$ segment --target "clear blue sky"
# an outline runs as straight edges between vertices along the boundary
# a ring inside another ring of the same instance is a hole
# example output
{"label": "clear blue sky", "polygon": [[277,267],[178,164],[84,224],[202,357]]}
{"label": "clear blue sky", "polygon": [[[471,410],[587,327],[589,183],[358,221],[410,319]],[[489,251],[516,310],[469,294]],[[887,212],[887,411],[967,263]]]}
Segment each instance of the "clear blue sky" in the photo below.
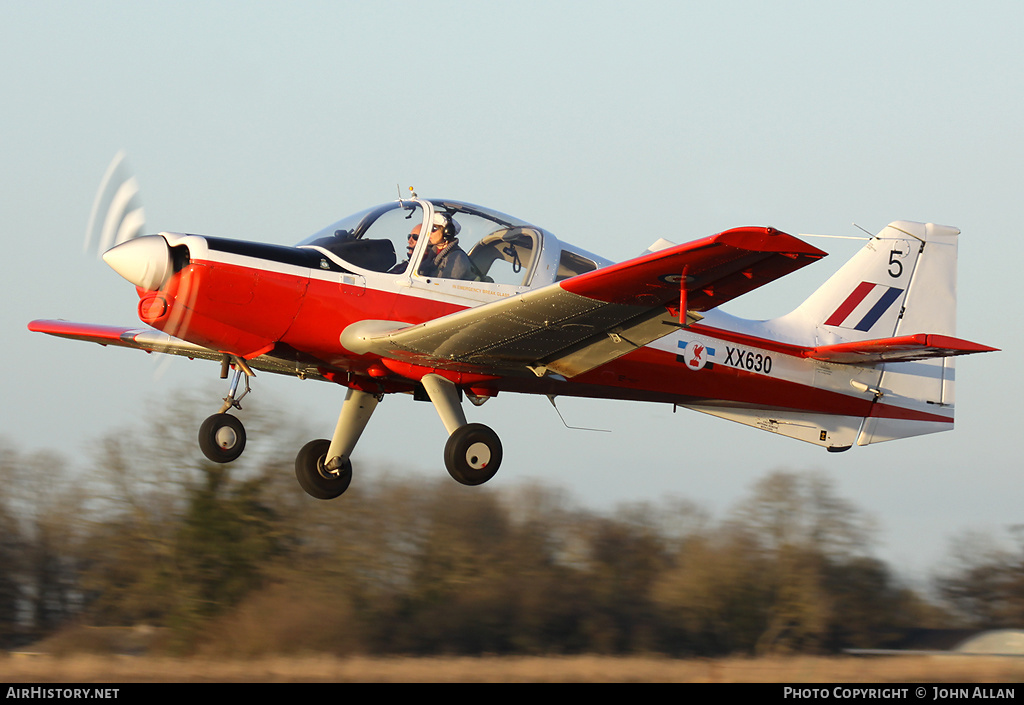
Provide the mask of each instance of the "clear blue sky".
{"label": "clear blue sky", "polygon": [[[507,452],[497,486],[542,477],[592,507],[684,496],[721,513],[747,493],[752,482],[772,469],[821,470],[835,481],[839,493],[879,521],[880,556],[909,571],[933,568],[949,537],[967,529],[998,532],[1023,519],[1020,461],[1021,329],[1017,290],[1024,253],[1020,206],[1024,152],[1024,49],[1019,37],[1024,8],[1019,2],[589,2],[0,2],[0,108],[3,262],[2,434],[22,451],[50,448],[85,464],[91,439],[132,423],[179,386],[211,389],[211,414],[223,392],[215,364],[177,360],[160,367],[148,356],[29,334],[25,323],[44,316],[134,326],[136,298],[131,286],[81,249],[98,179],[117,150],[125,149],[143,188],[149,231],[172,230],[290,244],[346,214],[395,198],[397,183],[422,195],[478,202],[536,223],[566,240],[613,259],[633,257],[659,237],[681,242],[743,224],[771,225],[793,233],[859,234],[854,222],[874,232],[897,218],[960,226],[959,336],[1005,350],[959,361],[957,431],[838,454],[694,413],[641,404],[564,400],[559,405],[571,425],[608,427],[610,434],[565,430],[545,398],[500,397],[469,415],[499,430]],[[356,452],[357,468],[381,463],[440,475],[443,428],[431,407],[400,398],[382,404]],[[252,403],[279,403],[320,437],[331,434],[344,389],[263,375]],[[816,240],[832,257],[727,308],[736,314],[765,319],[788,311],[855,251],[856,242]],[[394,448],[398,426],[409,443]]]}

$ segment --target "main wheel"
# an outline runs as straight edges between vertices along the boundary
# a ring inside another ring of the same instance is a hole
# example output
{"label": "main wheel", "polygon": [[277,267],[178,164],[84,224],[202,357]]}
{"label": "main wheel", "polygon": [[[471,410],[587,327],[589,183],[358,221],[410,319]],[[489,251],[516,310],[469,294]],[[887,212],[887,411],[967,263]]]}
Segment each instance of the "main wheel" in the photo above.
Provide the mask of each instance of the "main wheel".
{"label": "main wheel", "polygon": [[341,468],[336,471],[330,471],[325,466],[327,453],[331,441],[322,439],[309,442],[299,451],[295,463],[295,471],[299,485],[306,493],[315,498],[325,500],[336,498],[346,491],[352,479],[352,466],[349,458],[344,460]]}
{"label": "main wheel", "polygon": [[461,484],[472,486],[483,484],[489,480],[496,474],[502,459],[502,446],[496,433],[485,425],[473,423],[461,427],[451,434],[446,444],[444,455],[446,467],[450,475]]}
{"label": "main wheel", "polygon": [[231,414],[219,413],[208,417],[201,425],[198,437],[200,447],[205,456],[213,462],[222,463],[228,463],[238,458],[244,450],[246,439],[246,433],[241,421]]}

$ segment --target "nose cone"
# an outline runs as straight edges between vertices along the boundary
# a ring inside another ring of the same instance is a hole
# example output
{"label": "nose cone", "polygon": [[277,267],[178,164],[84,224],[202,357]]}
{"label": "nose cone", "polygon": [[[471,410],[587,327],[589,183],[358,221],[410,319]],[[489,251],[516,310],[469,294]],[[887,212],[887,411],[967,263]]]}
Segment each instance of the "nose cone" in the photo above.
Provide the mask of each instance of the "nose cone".
{"label": "nose cone", "polygon": [[133,284],[147,290],[158,290],[164,285],[173,272],[173,263],[169,245],[161,235],[148,235],[129,240],[114,247],[103,254],[103,260],[120,275]]}

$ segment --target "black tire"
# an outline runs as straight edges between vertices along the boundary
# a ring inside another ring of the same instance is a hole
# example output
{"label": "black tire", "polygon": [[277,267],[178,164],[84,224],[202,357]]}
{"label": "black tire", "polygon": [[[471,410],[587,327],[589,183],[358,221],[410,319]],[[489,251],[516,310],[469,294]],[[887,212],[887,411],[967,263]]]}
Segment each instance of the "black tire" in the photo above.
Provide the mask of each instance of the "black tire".
{"label": "black tire", "polygon": [[352,478],[352,466],[349,459],[345,459],[340,470],[332,473],[324,467],[327,452],[330,446],[330,441],[321,439],[308,442],[298,453],[295,463],[296,477],[301,488],[309,495],[317,499],[326,500],[333,499],[344,493],[348,488]]}
{"label": "black tire", "polygon": [[502,458],[502,448],[500,440],[496,433],[485,425],[473,423],[461,427],[451,434],[446,444],[444,455],[446,468],[453,479],[464,485],[475,486],[485,483],[493,477],[499,469]]}
{"label": "black tire", "polygon": [[240,420],[230,414],[220,413],[208,417],[201,425],[198,436],[200,449],[209,460],[219,463],[228,463],[238,458],[244,450],[246,442],[246,432]]}

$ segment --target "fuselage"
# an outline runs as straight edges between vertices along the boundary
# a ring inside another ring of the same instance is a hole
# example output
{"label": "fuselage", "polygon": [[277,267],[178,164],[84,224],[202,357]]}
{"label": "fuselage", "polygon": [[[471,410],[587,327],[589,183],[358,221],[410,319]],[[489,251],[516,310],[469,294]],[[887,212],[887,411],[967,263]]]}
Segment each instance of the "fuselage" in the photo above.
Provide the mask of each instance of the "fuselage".
{"label": "fuselage", "polygon": [[[162,235],[175,247],[188,247],[190,261],[157,292],[140,288],[140,320],[162,331],[209,348],[250,359],[265,354],[291,359],[299,366],[315,367],[321,375],[345,385],[385,392],[412,390],[416,381],[391,372],[376,355],[359,355],[344,348],[339,339],[348,326],[366,320],[398,321],[414,325],[519,292],[497,284],[425,279],[383,273],[347,271],[315,251],[196,236]],[[871,401],[814,386],[816,369],[826,364],[802,358],[796,346],[756,337],[726,327],[731,318],[710,312],[704,320],[573,379],[541,378],[527,372],[474,383],[474,392],[486,396],[509,391],[689,404],[706,400],[857,415],[866,413]]]}
{"label": "fuselage", "polygon": [[444,464],[453,480],[473,487],[493,478],[505,453],[496,431],[465,416],[463,397],[478,405],[502,392],[660,402],[688,408],[836,451],[952,429],[954,413],[954,356],[996,350],[955,337],[957,228],[894,220],[792,312],[767,321],[742,320],[721,311],[722,305],[821,259],[827,253],[792,235],[765,226],[741,226],[676,245],[660,239],[639,256],[616,263],[580,249],[525,221],[468,203],[413,197],[356,212],[291,247],[176,233],[138,236],[141,211],[125,216],[103,260],[138,289],[138,316],[150,329],[50,320],[32,321],[30,330],[83,341],[217,361],[231,386],[218,411],[202,422],[197,439],[204,455],[215,463],[237,460],[247,444],[244,426],[235,414],[256,370],[332,382],[348,388],[332,436],[308,441],[295,457],[297,483],[312,497],[332,500],[346,491],[353,477],[352,452],[377,405],[387,393],[408,393],[433,405],[445,429]]}
{"label": "fuselage", "polygon": [[[289,362],[298,376],[312,375],[372,394],[413,391],[428,369],[346,349],[341,340],[347,328],[367,320],[416,325],[460,311],[550,285],[612,262],[560,242],[553,235],[523,222],[474,207],[444,202],[477,242],[468,251],[480,274],[473,282],[426,274],[420,266],[432,256],[426,238],[409,239],[408,266],[398,262],[411,225],[428,222],[439,202],[374,208],[329,228],[294,248],[192,235],[161,233],[167,245],[167,261],[161,264],[135,263],[146,275],[138,287],[140,320],[173,336],[233,356],[250,359],[266,355]],[[812,443],[850,434],[869,415],[951,424],[953,418],[939,407],[914,410],[885,404],[876,392],[880,371],[874,366],[841,365],[807,357],[811,343],[770,322],[746,321],[712,309],[701,319],[607,363],[567,379],[560,375],[536,375],[525,369],[501,375],[476,375],[437,371],[477,397],[486,398],[503,391],[658,402],[682,405],[776,431],[788,412],[836,417],[841,428],[816,431]],[[746,418],[744,408],[756,409],[759,415]],[[148,242],[145,257],[151,257],[155,241]]]}

